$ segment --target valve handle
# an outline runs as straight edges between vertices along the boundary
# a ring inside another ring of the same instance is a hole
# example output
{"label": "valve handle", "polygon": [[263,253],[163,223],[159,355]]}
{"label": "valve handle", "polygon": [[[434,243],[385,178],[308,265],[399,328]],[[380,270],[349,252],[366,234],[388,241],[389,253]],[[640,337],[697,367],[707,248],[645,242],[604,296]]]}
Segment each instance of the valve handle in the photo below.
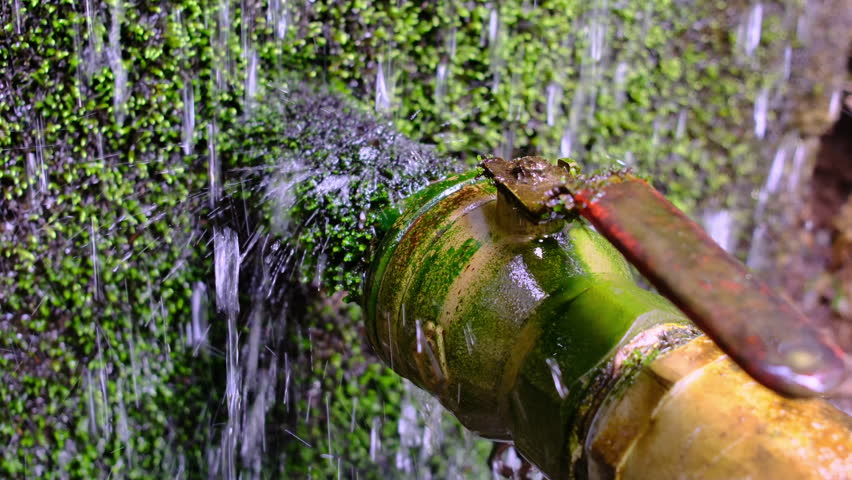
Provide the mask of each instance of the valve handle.
{"label": "valve handle", "polygon": [[582,215],[635,266],[662,294],[676,305],[724,351],[758,382],[784,395],[799,397],[825,395],[848,387],[844,354],[839,346],[810,323],[798,309],[715,243],[701,228],[648,183],[624,171],[591,177],[582,176],[574,164],[562,162],[556,166],[539,157],[526,157],[509,162],[499,158],[486,159],[482,164],[486,174],[533,219],[544,222],[555,216]]}

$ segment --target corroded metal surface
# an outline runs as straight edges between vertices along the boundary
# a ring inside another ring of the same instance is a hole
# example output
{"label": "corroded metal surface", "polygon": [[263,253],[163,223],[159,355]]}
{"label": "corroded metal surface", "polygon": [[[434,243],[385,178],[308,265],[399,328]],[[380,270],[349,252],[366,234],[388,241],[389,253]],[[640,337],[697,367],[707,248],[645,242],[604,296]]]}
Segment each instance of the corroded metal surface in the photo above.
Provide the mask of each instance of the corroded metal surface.
{"label": "corroded metal surface", "polygon": [[556,166],[541,157],[528,156],[509,161],[495,157],[484,160],[481,165],[486,176],[493,179],[499,190],[515,202],[517,206],[528,214],[530,221],[537,222],[548,221],[556,214],[553,210],[553,201],[560,193],[567,193],[565,185],[571,173],[570,166]]}

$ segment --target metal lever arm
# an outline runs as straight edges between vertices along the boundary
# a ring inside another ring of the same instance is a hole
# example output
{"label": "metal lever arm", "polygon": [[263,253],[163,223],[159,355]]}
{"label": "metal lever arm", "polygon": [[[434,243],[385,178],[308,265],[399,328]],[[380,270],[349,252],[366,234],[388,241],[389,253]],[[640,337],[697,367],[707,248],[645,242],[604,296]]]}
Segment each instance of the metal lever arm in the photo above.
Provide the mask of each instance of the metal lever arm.
{"label": "metal lever arm", "polygon": [[481,163],[487,175],[534,220],[547,221],[554,216],[582,215],[628,259],[662,294],[676,305],[745,371],[762,384],[780,393],[791,396],[814,396],[837,392],[846,376],[843,351],[809,322],[792,304],[749,271],[744,265],[717,245],[701,228],[646,182],[626,172],[618,172],[589,178],[579,175],[575,165],[563,162],[556,166],[539,157],[525,157],[510,162],[495,157]]}

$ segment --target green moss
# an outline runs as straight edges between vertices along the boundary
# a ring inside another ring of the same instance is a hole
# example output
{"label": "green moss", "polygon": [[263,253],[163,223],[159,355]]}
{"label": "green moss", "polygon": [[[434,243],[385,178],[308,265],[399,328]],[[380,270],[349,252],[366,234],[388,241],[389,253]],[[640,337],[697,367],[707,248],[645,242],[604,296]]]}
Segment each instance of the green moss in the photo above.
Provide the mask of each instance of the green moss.
{"label": "green moss", "polygon": [[[563,137],[572,138],[571,155],[594,169],[621,160],[652,176],[677,203],[690,210],[700,199],[715,198],[715,204],[750,205],[750,188],[763,174],[755,159],[761,157],[764,143],[754,136],[751,116],[759,90],[779,87],[776,69],[782,63],[784,47],[794,38],[779,5],[764,4],[760,46],[750,58],[742,53],[735,33],[747,16],[748,4],[722,5],[664,1],[612,3],[605,9],[568,0],[552,0],[529,5],[523,2],[446,2],[424,5],[404,4],[354,8],[344,2],[317,3],[289,12],[286,41],[259,48],[268,69],[283,67],[321,77],[339,89],[371,102],[380,65],[390,87],[395,123],[409,137],[436,143],[441,151],[469,159],[481,155],[537,152],[552,157],[558,155]],[[546,122],[548,83],[557,92],[552,125]],[[710,178],[735,174],[736,183],[708,182]],[[258,17],[258,31],[271,35],[271,27]],[[490,33],[492,19],[496,20],[494,37]],[[771,133],[784,131],[783,123]]]}
{"label": "green moss", "polygon": [[[0,233],[0,316],[4,363],[0,399],[13,407],[2,414],[0,424],[15,426],[0,433],[4,447],[0,462],[0,476],[52,478],[66,473],[73,478],[95,478],[108,471],[132,479],[170,471],[182,461],[201,465],[206,435],[185,419],[193,411],[202,422],[209,392],[186,381],[209,382],[205,359],[192,359],[192,352],[184,348],[179,329],[167,325],[185,323],[190,314],[187,302],[194,282],[204,278],[207,268],[203,253],[183,247],[198,226],[197,201],[186,199],[205,185],[203,159],[185,156],[179,145],[182,79],[209,55],[209,48],[198,50],[195,60],[154,55],[166,44],[161,29],[176,19],[125,8],[121,32],[121,59],[127,69],[126,84],[119,84],[106,56],[111,9],[96,1],[91,6],[95,15],[88,18],[74,1],[18,2],[2,7],[4,26],[0,42],[0,83],[4,84],[0,105],[0,180],[5,196]],[[185,22],[196,21],[192,36],[207,37],[194,1],[173,3],[184,11]],[[166,181],[175,170],[181,172],[179,183]],[[126,95],[117,101],[117,87]]]}

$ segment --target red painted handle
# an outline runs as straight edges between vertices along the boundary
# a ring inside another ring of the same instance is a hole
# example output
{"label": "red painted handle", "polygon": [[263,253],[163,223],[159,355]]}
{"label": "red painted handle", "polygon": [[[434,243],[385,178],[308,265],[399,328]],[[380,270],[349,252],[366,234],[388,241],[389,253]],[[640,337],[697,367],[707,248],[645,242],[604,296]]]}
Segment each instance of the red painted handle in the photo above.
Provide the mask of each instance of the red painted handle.
{"label": "red painted handle", "polygon": [[813,326],[792,304],[749,271],[744,265],[722,249],[695,223],[646,182],[626,174],[595,188],[581,187],[571,193],[576,207],[597,229],[624,254],[659,291],[681,309],[751,376],[769,388],[790,396],[809,396],[826,394],[840,384],[845,376],[843,351]]}

